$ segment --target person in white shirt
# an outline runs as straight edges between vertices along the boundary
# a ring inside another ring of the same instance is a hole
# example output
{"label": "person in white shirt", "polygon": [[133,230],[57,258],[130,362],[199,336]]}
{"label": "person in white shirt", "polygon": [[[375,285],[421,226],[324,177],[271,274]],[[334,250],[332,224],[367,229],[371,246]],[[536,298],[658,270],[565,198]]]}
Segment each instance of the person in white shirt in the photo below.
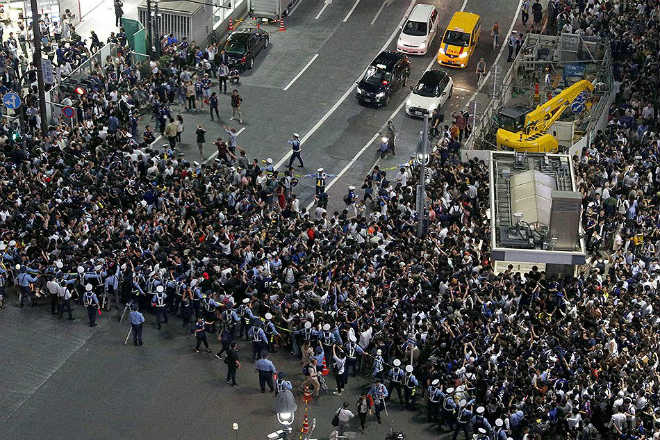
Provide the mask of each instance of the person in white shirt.
{"label": "person in white shirt", "polygon": [[350,421],[355,415],[348,409],[349,405],[347,402],[344,402],[342,406],[338,411],[337,416],[338,414],[338,432],[339,436],[342,436],[348,427]]}

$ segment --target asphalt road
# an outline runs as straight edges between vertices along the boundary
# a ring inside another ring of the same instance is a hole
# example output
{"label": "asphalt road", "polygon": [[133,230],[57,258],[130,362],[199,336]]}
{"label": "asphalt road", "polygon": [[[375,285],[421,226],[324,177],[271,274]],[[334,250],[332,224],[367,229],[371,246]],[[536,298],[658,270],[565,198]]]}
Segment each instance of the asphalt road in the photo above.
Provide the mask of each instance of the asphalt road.
{"label": "asphalt road", "polygon": [[[244,342],[238,388],[233,389],[224,384],[224,364],[209,355],[192,353],[194,342],[175,318],[159,332],[149,323],[144,332],[145,347],[123,346],[128,327],[104,313],[97,328],[86,327],[83,310],[74,312],[79,319],[71,322],[51,318],[45,306],[21,310],[12,305],[0,314],[0,341],[4,368],[0,369],[0,439],[142,438],[197,439],[232,438],[231,423],[238,422],[240,439],[259,439],[278,428],[272,411],[273,397],[258,392],[257,378],[248,359],[250,347]],[[244,128],[238,140],[251,157],[268,158],[285,165],[289,138],[294,131],[303,135],[304,174],[323,166],[329,174],[342,174],[329,190],[331,202],[338,206],[348,184],[359,185],[375,161],[376,144],[368,143],[391,117],[399,132],[398,157],[381,162],[385,168],[406,160],[414,149],[422,122],[396,111],[407,98],[407,91],[399,91],[386,108],[375,109],[358,105],[353,94],[354,83],[382,48],[394,49],[400,23],[410,5],[409,0],[394,0],[381,8],[381,3],[365,0],[335,0],[326,6],[317,0],[303,0],[288,20],[286,33],[270,27],[272,44],[258,59],[254,70],[243,75],[239,90],[244,99],[244,126],[229,121],[228,97],[223,97],[222,122],[211,122],[207,113],[184,113],[186,127],[180,147],[190,160],[198,160],[193,130],[198,122],[208,128],[206,158],[213,152],[211,140],[223,135],[223,124]],[[500,52],[492,49],[489,30],[497,20],[503,37],[508,30],[519,3],[514,0],[434,0],[442,28],[460,8],[482,15],[483,36],[471,63],[466,70],[449,70],[454,79],[454,93],[445,110],[446,116],[466,106],[476,96],[480,105],[485,104],[487,87],[477,95],[474,62],[483,56],[490,67]],[[383,438],[390,428],[407,432],[409,438],[428,439],[439,437],[419,413],[401,411],[394,403],[381,426],[371,419],[365,438]],[[310,408],[318,426],[314,437],[327,438],[333,413],[342,401],[338,397],[324,396]],[[416,81],[429,66],[440,42],[437,37],[427,57],[412,57],[411,83]],[[301,367],[287,355],[275,354],[275,364],[300,383]],[[305,207],[313,199],[312,179],[304,179],[297,190]],[[352,380],[343,399],[353,404],[367,379]],[[505,55],[499,61],[500,76],[506,70]],[[302,417],[302,407],[296,417],[297,430]],[[212,349],[220,345],[212,340]]]}
{"label": "asphalt road", "polygon": [[[372,59],[382,50],[395,50],[400,26],[411,5],[410,0],[393,0],[385,3],[350,0],[334,0],[326,6],[324,2],[303,0],[286,22],[287,30],[280,33],[274,25],[264,26],[271,34],[271,46],[256,58],[255,70],[244,72],[238,89],[243,98],[244,126],[229,120],[229,96],[221,97],[221,122],[211,122],[207,112],[184,113],[186,128],[180,148],[190,160],[199,160],[193,131],[199,121],[208,130],[205,159],[214,152],[213,140],[224,135],[223,126],[227,125],[242,129],[238,143],[248,151],[250,158],[272,158],[282,171],[287,165],[289,149],[287,142],[293,132],[301,133],[305,168],[295,170],[301,175],[314,173],[321,166],[330,174],[341,174],[341,178],[329,183],[331,206],[338,207],[349,183],[358,186],[375,162],[376,142],[369,143],[391,118],[399,132],[399,156],[393,160],[386,160],[383,165],[389,168],[405,161],[414,150],[422,121],[406,116],[402,106],[410,91],[401,89],[395,94],[387,107],[377,108],[360,106],[354,96],[354,86]],[[446,69],[454,79],[454,91],[444,110],[448,120],[455,111],[470,105],[475,96],[478,102],[477,113],[488,101],[494,75],[484,85],[481,93],[477,93],[475,69],[478,58],[484,57],[490,70],[501,48],[493,49],[490,28],[498,21],[502,40],[506,34],[519,5],[515,0],[484,1],[480,0],[427,0],[439,9],[439,32],[426,56],[412,56],[410,83],[414,84],[428,68]],[[439,66],[433,59],[439,47],[441,36],[453,13],[461,9],[480,14],[482,18],[482,34],[475,53],[466,69],[451,69]],[[313,178],[302,179],[296,191],[303,207],[309,205],[314,199]],[[505,49],[498,65],[498,81],[507,70]],[[253,26],[248,21],[240,26]]]}

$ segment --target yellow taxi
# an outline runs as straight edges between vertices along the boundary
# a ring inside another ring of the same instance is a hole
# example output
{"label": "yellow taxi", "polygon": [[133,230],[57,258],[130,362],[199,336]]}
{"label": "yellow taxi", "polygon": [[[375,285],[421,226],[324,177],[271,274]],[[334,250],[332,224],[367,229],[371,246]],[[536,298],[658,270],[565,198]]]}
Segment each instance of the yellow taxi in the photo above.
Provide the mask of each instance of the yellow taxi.
{"label": "yellow taxi", "polygon": [[481,25],[480,16],[476,14],[468,12],[456,12],[453,16],[445,32],[438,52],[437,59],[438,63],[445,66],[459,68],[465,68],[468,64],[470,58],[476,48],[481,30]]}

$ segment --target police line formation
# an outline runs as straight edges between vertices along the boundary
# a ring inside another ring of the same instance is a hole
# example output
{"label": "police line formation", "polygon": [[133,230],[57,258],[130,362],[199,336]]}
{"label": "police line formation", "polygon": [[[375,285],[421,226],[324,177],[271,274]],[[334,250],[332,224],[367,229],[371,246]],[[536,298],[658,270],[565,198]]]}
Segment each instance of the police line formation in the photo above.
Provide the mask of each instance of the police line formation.
{"label": "police line formation", "polygon": [[[3,126],[4,144],[0,168],[1,294],[15,282],[21,307],[49,296],[52,312],[72,318],[71,306],[82,305],[93,327],[100,309],[135,307],[130,320],[139,325],[141,312],[154,311],[159,328],[172,315],[180,316],[187,332],[221,331],[223,346],[246,336],[253,346],[253,361],[263,352],[284,347],[304,360],[305,383],[318,395],[322,386],[316,367],[335,365],[338,393],[358,371],[374,377],[366,401],[379,415],[393,396],[412,411],[423,397],[428,421],[443,429],[494,439],[571,438],[659,439],[658,313],[660,170],[656,112],[657,103],[658,1],[638,3],[550,2],[552,29],[562,29],[569,19],[575,28],[611,39],[615,78],[621,85],[607,130],[595,134],[593,145],[574,161],[584,204],[583,220],[592,257],[576,277],[549,280],[542,271],[493,273],[488,246],[488,169],[478,161],[462,163],[446,151],[448,140],[444,135],[432,156],[428,178],[429,226],[424,241],[415,239],[415,173],[393,180],[376,167],[361,188],[376,202],[376,209],[302,212],[295,203],[291,187],[264,173],[256,160],[249,164],[229,155],[208,166],[191,165],[171,151],[156,154],[127,135],[124,127],[137,103],[129,89],[121,90],[125,105],[117,105],[117,85],[128,71],[122,59],[98,76],[99,86],[82,99],[83,113],[79,126],[54,125],[43,136],[30,123],[16,140],[8,136],[16,127]],[[160,92],[165,82],[178,80],[171,66],[138,80],[147,102],[164,104]],[[113,117],[122,121],[117,132],[105,133],[101,126]],[[191,47],[186,63],[201,63]]]}

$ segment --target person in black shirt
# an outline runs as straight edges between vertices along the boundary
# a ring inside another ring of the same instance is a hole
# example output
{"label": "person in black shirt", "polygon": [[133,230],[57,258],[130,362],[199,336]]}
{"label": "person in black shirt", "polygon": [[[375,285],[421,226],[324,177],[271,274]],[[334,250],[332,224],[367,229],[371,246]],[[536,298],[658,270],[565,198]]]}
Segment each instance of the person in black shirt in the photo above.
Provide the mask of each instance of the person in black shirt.
{"label": "person in black shirt", "polygon": [[206,131],[202,126],[201,124],[198,124],[196,131],[196,140],[201,159],[203,162],[204,157],[203,152],[203,145],[205,142],[205,135]]}
{"label": "person in black shirt", "polygon": [[210,97],[209,100],[209,106],[211,119],[213,122],[213,118],[214,110],[218,120],[219,120],[218,101],[217,93],[213,92]]}
{"label": "person in black shirt", "polygon": [[228,351],[227,357],[225,358],[225,362],[227,365],[227,371],[226,382],[233,386],[237,386],[236,379],[236,373],[238,368],[240,368],[240,363],[238,357],[238,348],[236,342],[232,342]]}

